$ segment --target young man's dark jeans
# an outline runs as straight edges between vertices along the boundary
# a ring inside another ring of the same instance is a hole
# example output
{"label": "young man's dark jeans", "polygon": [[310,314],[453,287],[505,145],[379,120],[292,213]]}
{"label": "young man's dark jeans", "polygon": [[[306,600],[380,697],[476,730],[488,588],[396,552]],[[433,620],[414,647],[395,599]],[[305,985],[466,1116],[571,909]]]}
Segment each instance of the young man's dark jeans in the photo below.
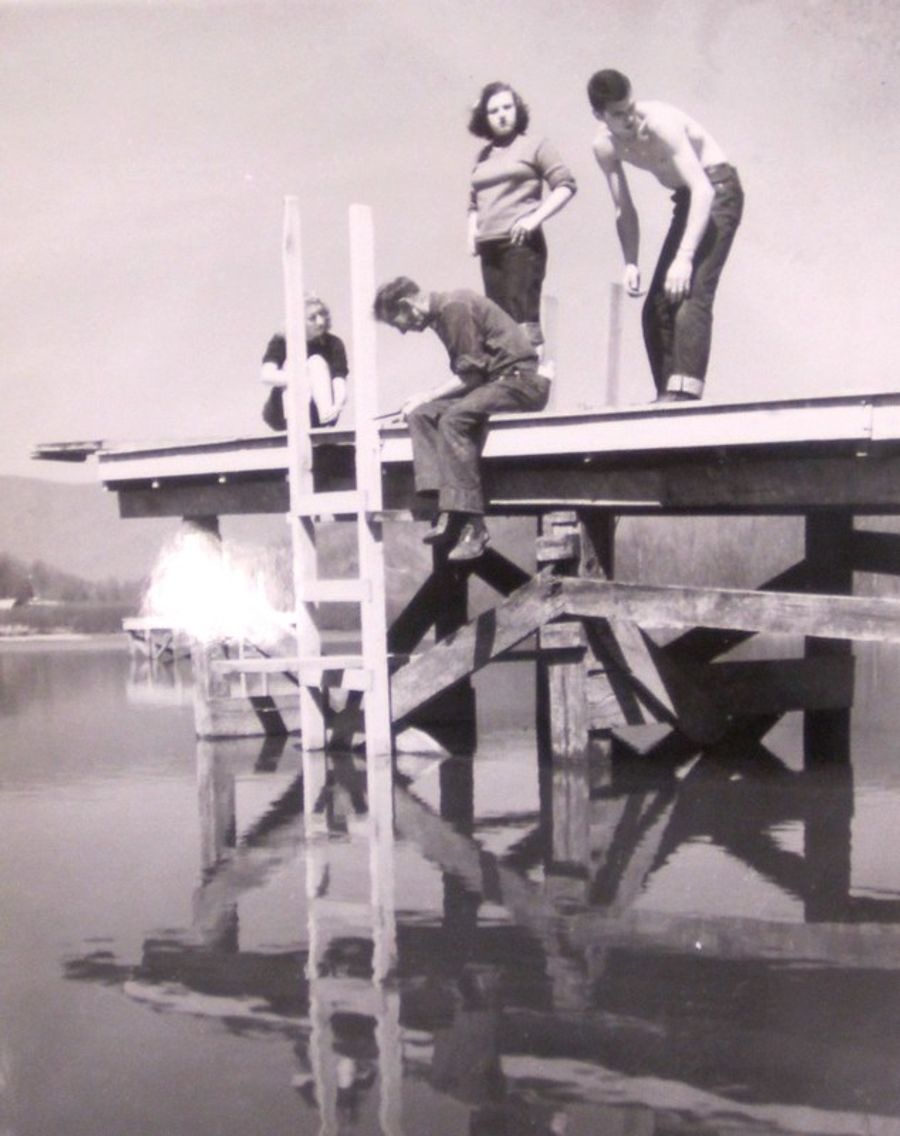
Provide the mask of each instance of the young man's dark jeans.
{"label": "young man's dark jeans", "polygon": [[528,235],[521,245],[517,245],[507,238],[484,241],[477,246],[481,264],[485,295],[496,303],[518,323],[526,326],[532,343],[537,346],[544,342],[540,327],[541,292],[547,265],[547,245],[542,231],[538,229]]}
{"label": "young man's dark jeans", "polygon": [[439,510],[481,515],[485,511],[480,469],[480,457],[487,436],[489,415],[493,413],[537,411],[546,407],[550,391],[549,380],[531,371],[513,370],[493,380],[450,397],[433,400],[418,407],[407,416],[407,423],[413,447],[413,458],[416,490],[422,493],[438,492]]}
{"label": "young man's dark jeans", "polygon": [[643,310],[644,338],[656,387],[659,392],[665,392],[670,375],[690,376],[701,381],[705,379],[709,360],[712,328],[712,307],[718,282],[742,216],[744,197],[737,171],[727,163],[705,169],[715,193],[707,227],[694,258],[690,294],[681,301],[671,302],[664,293],[665,278],[682,239],[690,205],[690,192],[684,187],[673,193],[674,211],[670,227],[664,242]]}

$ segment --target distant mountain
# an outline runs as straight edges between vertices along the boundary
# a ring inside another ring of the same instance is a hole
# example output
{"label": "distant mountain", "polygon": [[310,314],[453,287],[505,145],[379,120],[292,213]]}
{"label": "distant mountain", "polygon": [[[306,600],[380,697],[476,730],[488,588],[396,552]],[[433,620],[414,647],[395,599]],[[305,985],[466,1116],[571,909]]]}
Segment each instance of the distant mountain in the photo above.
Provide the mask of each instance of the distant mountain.
{"label": "distant mountain", "polygon": [[73,484],[18,477],[0,477],[0,550],[28,563],[37,560],[89,580],[112,578],[137,580],[150,572],[158,547],[177,522],[153,521],[123,521],[119,518],[115,496],[103,491],[99,484]]}

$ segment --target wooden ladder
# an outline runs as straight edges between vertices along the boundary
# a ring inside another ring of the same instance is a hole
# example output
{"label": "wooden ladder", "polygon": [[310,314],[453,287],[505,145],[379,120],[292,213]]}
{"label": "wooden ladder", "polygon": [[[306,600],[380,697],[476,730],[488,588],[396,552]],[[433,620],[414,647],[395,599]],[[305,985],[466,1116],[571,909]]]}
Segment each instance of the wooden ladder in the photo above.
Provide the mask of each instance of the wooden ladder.
{"label": "wooden ladder", "polygon": [[[350,207],[350,229],[353,348],[352,384],[355,430],[355,491],[317,492],[314,486],[310,414],[310,386],[306,370],[306,346],[300,215],[297,198],[285,199],[283,256],[287,346],[285,403],[287,422],[289,497],[296,617],[297,659],[283,661],[298,677],[303,751],[326,748],[325,686],[338,675],[342,687],[363,692],[366,756],[391,755],[392,739],[387,647],[380,442],[376,420],[375,322],[371,311],[375,288],[372,210],[359,204]],[[326,579],[319,576],[316,542],[316,524],[331,516],[355,518],[358,552],[358,576],[351,579]],[[319,622],[320,605],[326,601],[359,605],[362,655],[324,655]]]}

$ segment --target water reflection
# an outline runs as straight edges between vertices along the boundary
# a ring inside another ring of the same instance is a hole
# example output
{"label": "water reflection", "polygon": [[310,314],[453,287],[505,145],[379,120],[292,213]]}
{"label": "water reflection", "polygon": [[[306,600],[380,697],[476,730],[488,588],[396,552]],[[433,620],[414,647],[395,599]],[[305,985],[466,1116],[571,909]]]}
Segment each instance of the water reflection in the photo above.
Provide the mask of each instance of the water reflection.
{"label": "water reflection", "polygon": [[[69,976],[121,983],[128,996],[155,1008],[213,1018],[239,1034],[278,1033],[291,1040],[297,1105],[321,1133],[472,1133],[900,1131],[900,1027],[900,894],[855,894],[852,885],[853,777],[846,763],[795,770],[764,745],[762,725],[701,754],[682,751],[670,735],[638,752],[631,743],[575,763],[540,764],[521,738],[515,755],[516,811],[491,756],[365,763],[353,753],[299,757],[293,744],[197,743],[201,868],[191,930],[148,936],[138,967],[121,967],[109,953],[91,952],[66,964]],[[240,825],[236,772],[250,760],[261,778],[280,773],[277,792]],[[780,897],[774,916],[751,905],[761,886]],[[753,879],[749,903],[733,882]]]}

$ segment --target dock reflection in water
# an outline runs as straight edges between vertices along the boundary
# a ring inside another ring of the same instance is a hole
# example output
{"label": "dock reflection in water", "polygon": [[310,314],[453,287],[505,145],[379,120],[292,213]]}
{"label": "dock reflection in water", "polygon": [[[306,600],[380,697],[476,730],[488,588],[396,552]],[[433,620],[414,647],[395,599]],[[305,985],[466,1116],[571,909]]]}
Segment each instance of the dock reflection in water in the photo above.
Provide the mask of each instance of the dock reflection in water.
{"label": "dock reflection in water", "polygon": [[[66,962],[69,978],[119,978],[127,995],[149,1007],[217,1019],[243,1035],[280,1033],[292,1044],[299,1132],[396,1134],[792,1132],[900,1133],[900,888],[852,887],[853,778],[848,764],[794,772],[752,735],[685,760],[662,741],[652,759],[623,748],[570,765],[538,763],[527,734],[468,758],[403,757],[369,767],[355,754],[299,756],[293,742],[197,744],[202,869],[191,930],[146,938],[141,963],[132,969],[90,952]],[[296,773],[258,813],[239,825],[236,775],[252,763],[258,775]],[[394,825],[381,821],[393,796]]]}

